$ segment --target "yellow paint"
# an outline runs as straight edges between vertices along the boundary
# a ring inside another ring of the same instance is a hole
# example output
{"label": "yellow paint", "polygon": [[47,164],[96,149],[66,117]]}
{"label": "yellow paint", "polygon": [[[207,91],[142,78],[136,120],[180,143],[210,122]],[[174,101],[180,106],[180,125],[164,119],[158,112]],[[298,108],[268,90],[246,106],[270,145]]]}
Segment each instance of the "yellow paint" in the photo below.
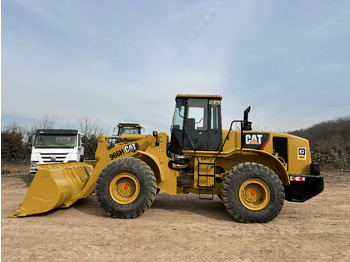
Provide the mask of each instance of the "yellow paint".
{"label": "yellow paint", "polygon": [[131,174],[126,173],[122,173],[114,177],[110,184],[109,190],[111,196],[114,201],[120,204],[129,204],[133,202],[137,197],[139,195],[140,189],[140,185],[137,178]]}
{"label": "yellow paint", "polygon": [[242,204],[248,209],[258,211],[256,210],[261,210],[266,207],[270,200],[270,191],[267,185],[262,181],[258,179],[247,179],[241,186],[239,190],[239,198]]}

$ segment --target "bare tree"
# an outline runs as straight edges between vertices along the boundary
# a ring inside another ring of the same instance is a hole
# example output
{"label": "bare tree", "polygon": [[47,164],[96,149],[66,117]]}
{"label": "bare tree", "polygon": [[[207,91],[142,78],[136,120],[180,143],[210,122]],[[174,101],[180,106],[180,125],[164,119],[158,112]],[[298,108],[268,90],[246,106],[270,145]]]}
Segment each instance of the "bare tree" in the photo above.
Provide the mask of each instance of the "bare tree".
{"label": "bare tree", "polygon": [[80,119],[79,118],[80,130],[83,134],[84,132],[85,147],[84,151],[85,159],[95,159],[95,153],[97,148],[98,142],[98,135],[102,133],[103,133],[103,129],[99,128],[96,123],[98,121],[94,120],[93,120],[89,117],[84,117]]}
{"label": "bare tree", "polygon": [[54,127],[56,119],[56,116],[52,115],[45,115],[44,118],[38,121],[34,121],[33,125],[29,128],[25,134],[24,134],[26,139],[28,139],[28,137],[34,134],[35,134],[36,130],[39,129],[51,129]]}
{"label": "bare tree", "polygon": [[3,129],[2,131],[13,133],[22,133],[22,134],[26,132],[26,127],[20,125],[17,121],[13,121],[13,122],[8,123],[4,125],[2,129]]}
{"label": "bare tree", "polygon": [[94,135],[95,136],[97,137],[99,134],[103,133],[103,129],[98,127],[97,124],[97,119],[93,120],[89,117],[84,117],[80,119],[79,120],[80,130],[85,136],[85,137],[89,138]]}
{"label": "bare tree", "polygon": [[35,121],[34,124],[32,128],[33,130],[42,129],[52,129],[54,127],[56,120],[56,116],[52,115],[45,115],[44,118],[38,121]]}

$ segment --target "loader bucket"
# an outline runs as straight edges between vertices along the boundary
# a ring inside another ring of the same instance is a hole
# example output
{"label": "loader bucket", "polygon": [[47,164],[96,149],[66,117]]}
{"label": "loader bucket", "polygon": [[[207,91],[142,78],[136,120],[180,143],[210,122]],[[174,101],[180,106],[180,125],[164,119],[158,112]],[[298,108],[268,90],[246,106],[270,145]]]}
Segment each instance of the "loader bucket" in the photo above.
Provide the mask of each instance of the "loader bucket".
{"label": "loader bucket", "polygon": [[93,170],[92,166],[85,163],[77,162],[72,163],[66,163],[42,165],[38,165],[38,170],[31,184],[21,206],[11,217],[20,217],[35,214],[44,213],[56,208],[61,208],[68,207],[74,203],[80,198],[80,194],[87,182]]}

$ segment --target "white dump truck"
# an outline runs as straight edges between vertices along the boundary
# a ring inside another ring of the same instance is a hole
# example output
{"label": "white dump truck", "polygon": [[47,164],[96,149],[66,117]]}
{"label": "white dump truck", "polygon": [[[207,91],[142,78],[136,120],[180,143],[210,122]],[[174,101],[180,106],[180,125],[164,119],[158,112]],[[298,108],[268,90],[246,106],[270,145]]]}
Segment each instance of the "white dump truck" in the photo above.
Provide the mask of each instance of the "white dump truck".
{"label": "white dump truck", "polygon": [[58,163],[75,162],[84,161],[84,147],[83,134],[77,130],[69,129],[38,129],[35,134],[31,135],[28,142],[31,148],[31,152],[30,173],[34,175],[37,171],[37,165],[40,164]]}

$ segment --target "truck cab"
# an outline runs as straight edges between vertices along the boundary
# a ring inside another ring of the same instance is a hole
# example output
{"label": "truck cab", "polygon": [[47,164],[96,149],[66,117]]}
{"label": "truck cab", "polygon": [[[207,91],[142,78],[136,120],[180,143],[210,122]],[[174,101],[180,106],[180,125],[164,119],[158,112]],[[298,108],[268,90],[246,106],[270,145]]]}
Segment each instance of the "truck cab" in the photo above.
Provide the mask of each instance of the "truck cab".
{"label": "truck cab", "polygon": [[37,165],[40,164],[61,163],[72,162],[80,162],[84,161],[84,149],[83,134],[77,130],[69,129],[38,129],[35,134],[29,137],[29,141],[28,142],[31,148],[31,152],[30,173],[34,175],[37,171]]}

